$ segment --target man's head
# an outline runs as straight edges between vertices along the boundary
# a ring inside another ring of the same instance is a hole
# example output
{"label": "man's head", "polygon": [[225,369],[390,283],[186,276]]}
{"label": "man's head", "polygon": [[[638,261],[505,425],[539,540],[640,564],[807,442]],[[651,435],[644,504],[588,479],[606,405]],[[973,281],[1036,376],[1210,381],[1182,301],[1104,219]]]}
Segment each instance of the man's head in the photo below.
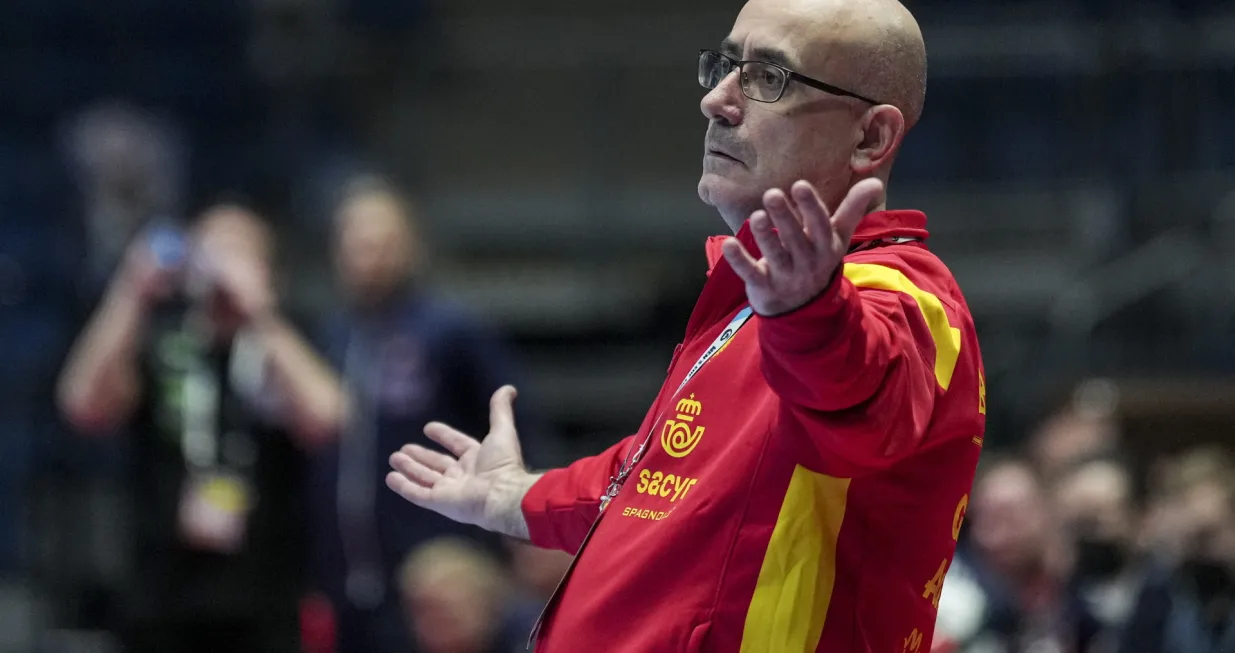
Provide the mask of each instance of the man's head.
{"label": "man's head", "polygon": [[1183,455],[1171,466],[1166,480],[1166,500],[1171,512],[1169,527],[1176,540],[1174,544],[1180,560],[1180,571],[1194,582],[1198,591],[1206,598],[1218,593],[1235,594],[1235,467],[1222,447],[1196,449]]}
{"label": "man's head", "polygon": [[911,13],[896,0],[749,0],[718,51],[733,59],[772,62],[804,76],[879,102],[874,104],[857,98],[832,94],[791,78],[781,97],[773,103],[754,101],[743,92],[740,72],[731,72],[703,97],[700,108],[709,120],[699,193],[704,202],[716,207],[735,232],[759,205],[764,192],[771,188],[786,188],[801,178],[815,185],[827,205],[834,208],[852,184],[869,176],[886,181],[904,135],[919,119],[926,94],[926,55],[921,33]]}
{"label": "man's head", "polygon": [[381,180],[365,178],[352,182],[336,212],[335,221],[337,232],[335,258],[339,278],[352,301],[363,307],[376,306],[386,301],[409,281],[421,260],[420,245],[412,206],[396,189]]}
{"label": "man's head", "polygon": [[1046,477],[1054,477],[1076,463],[1116,449],[1121,438],[1120,427],[1112,413],[1075,403],[1053,414],[1039,425],[1030,435],[1029,451],[1034,463]]}
{"label": "man's head", "polygon": [[192,260],[187,271],[190,295],[204,295],[213,329],[219,337],[230,337],[244,322],[243,310],[220,287],[218,278],[221,267],[243,264],[255,277],[248,281],[268,289],[271,284],[275,239],[270,227],[252,210],[236,204],[224,204],[209,209],[198,218],[192,230]]}
{"label": "man's head", "polygon": [[409,554],[400,571],[399,588],[408,623],[419,649],[429,653],[481,653],[492,649],[502,610],[509,590],[505,572],[491,556],[472,542],[459,539],[444,538],[430,541]]}
{"label": "man's head", "polygon": [[1042,485],[1035,471],[1029,463],[1019,458],[995,459],[983,466],[975,483],[968,512],[972,538],[987,565],[997,572],[1013,578],[1020,578],[1043,571],[1050,544],[1048,537],[1051,519]]}
{"label": "man's head", "polygon": [[1076,541],[1076,571],[1082,579],[1099,581],[1111,579],[1126,567],[1134,546],[1138,522],[1132,473],[1120,460],[1110,457],[1098,457],[1077,463],[1065,470],[1054,484],[1053,493],[1060,520]]}
{"label": "man's head", "polygon": [[273,253],[273,235],[268,225],[252,210],[237,204],[223,204],[210,208],[196,220],[193,230],[193,242],[195,250],[201,252],[220,251],[239,255],[269,263]]}

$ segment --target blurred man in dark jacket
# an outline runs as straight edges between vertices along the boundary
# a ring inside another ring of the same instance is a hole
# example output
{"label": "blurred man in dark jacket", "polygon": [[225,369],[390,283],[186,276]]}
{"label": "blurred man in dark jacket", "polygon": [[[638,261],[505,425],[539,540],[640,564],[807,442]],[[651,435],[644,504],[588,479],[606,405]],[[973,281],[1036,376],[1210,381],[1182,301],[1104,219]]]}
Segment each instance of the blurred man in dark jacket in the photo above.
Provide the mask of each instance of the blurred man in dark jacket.
{"label": "blurred man in dark jacket", "polygon": [[416,545],[442,535],[461,535],[501,549],[496,537],[409,504],[383,487],[389,452],[413,440],[433,447],[421,430],[430,419],[443,419],[465,428],[481,428],[489,396],[511,377],[509,360],[496,339],[464,311],[433,293],[425,285],[421,274],[424,257],[412,207],[395,189],[377,178],[353,181],[336,213],[336,263],[339,280],[348,299],[348,309],[331,322],[327,335],[329,358],[344,375],[349,409],[340,417],[338,442],[322,451],[314,464],[316,563],[318,580],[334,607],[338,619],[339,649],[342,653],[410,650],[394,580],[399,564]]}
{"label": "blurred man in dark jacket", "polygon": [[1144,578],[1146,562],[1136,547],[1140,519],[1131,469],[1115,456],[1099,455],[1075,462],[1063,471],[1053,486],[1055,505],[1066,533],[1074,540],[1075,552],[1071,586],[1102,625],[1102,632],[1090,653],[1106,653],[1116,650],[1119,636],[1132,610],[1137,592]]}

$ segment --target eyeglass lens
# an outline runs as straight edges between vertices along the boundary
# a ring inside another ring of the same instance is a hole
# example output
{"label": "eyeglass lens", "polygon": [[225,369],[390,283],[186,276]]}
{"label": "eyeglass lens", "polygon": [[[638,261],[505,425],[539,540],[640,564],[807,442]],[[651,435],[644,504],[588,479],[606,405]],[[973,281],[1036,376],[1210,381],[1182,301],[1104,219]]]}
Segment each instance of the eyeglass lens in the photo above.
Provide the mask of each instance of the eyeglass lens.
{"label": "eyeglass lens", "polygon": [[[756,101],[771,102],[779,99],[786,82],[786,77],[783,71],[775,66],[758,62],[749,62],[743,65],[740,82],[744,94]],[[706,52],[701,55],[699,65],[699,83],[706,88],[713,89],[733,70],[731,60],[714,52]]]}

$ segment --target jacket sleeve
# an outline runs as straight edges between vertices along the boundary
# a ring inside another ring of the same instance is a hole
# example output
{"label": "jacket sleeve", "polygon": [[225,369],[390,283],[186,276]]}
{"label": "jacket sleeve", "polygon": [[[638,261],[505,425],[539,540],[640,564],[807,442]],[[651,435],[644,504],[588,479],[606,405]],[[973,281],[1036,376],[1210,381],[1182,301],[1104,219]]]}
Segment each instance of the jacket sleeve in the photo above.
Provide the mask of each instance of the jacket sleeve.
{"label": "jacket sleeve", "polygon": [[633,434],[598,455],[578,460],[567,467],[547,471],[525,495],[521,505],[528,527],[531,543],[541,548],[562,550],[573,554],[577,553],[593,523],[599,515],[600,498],[612,475],[616,472],[634,439]]}
{"label": "jacket sleeve", "polygon": [[802,431],[828,463],[851,475],[886,468],[918,449],[932,417],[937,393],[946,390],[957,361],[961,339],[960,331],[952,326],[941,299],[912,283],[900,268],[906,266],[898,257],[866,263],[848,262],[823,295],[789,314],[760,319],[761,363],[766,380],[782,402],[782,425]]}

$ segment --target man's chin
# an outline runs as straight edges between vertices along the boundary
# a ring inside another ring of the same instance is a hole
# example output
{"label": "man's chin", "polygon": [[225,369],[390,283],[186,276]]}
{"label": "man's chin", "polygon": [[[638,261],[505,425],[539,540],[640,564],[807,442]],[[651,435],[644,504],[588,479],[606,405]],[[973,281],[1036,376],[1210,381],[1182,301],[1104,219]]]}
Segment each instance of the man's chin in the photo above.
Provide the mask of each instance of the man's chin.
{"label": "man's chin", "polygon": [[736,231],[752,211],[749,207],[758,206],[760,195],[756,194],[752,197],[748,186],[736,184],[733,180],[708,172],[704,172],[698,184],[698,195],[704,203],[715,208],[729,226]]}
{"label": "man's chin", "polygon": [[698,186],[698,195],[705,204],[718,208],[730,202],[740,194],[740,190],[732,179],[706,170],[702,174]]}

